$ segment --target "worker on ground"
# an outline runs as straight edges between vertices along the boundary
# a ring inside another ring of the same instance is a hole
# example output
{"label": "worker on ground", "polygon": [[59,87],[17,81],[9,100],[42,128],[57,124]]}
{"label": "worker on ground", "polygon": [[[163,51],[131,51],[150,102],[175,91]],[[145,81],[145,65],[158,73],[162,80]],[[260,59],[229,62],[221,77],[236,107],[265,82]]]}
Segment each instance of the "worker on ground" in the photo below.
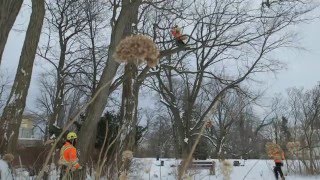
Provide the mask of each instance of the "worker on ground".
{"label": "worker on ground", "polygon": [[80,164],[78,162],[77,151],[75,147],[77,142],[77,134],[73,132],[69,132],[67,135],[67,139],[65,143],[62,147],[60,151],[60,156],[59,163],[61,166],[60,180],[61,179],[72,179],[73,173],[76,170],[81,168]]}
{"label": "worker on ground", "polygon": [[184,41],[188,38],[184,35],[182,35],[182,31],[181,28],[176,25],[171,29],[171,33],[175,39],[177,46],[186,46],[186,42]]}
{"label": "worker on ground", "polygon": [[283,165],[283,160],[285,160],[284,153],[283,151],[278,151],[280,152],[275,153],[275,155],[273,156],[275,164],[274,171],[275,176],[277,180],[279,179],[279,174],[282,180],[285,180],[285,178],[281,168]]}

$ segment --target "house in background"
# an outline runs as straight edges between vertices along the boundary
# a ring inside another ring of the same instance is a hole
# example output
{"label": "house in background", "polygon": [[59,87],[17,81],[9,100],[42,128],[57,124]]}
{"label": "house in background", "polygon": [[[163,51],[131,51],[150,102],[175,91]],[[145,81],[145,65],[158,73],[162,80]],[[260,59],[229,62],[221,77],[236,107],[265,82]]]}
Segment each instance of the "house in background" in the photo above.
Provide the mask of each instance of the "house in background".
{"label": "house in background", "polygon": [[19,131],[19,134],[18,143],[20,147],[31,147],[44,145],[43,144],[42,138],[39,127],[36,126],[36,122],[37,123],[34,117],[29,115],[24,115],[26,116],[23,116]]}

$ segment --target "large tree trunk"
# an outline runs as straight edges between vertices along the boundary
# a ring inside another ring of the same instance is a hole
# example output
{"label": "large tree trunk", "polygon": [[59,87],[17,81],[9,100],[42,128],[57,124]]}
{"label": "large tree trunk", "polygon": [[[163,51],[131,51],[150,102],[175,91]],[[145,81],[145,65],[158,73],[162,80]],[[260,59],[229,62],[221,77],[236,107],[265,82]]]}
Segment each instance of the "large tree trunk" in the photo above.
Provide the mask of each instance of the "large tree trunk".
{"label": "large tree trunk", "polygon": [[190,148],[191,140],[189,136],[188,137],[187,132],[185,124],[182,122],[184,121],[183,118],[185,117],[180,117],[180,113],[178,112],[174,113],[173,113],[175,117],[175,123],[177,126],[177,130],[178,140],[180,148],[180,155],[179,153],[180,158],[184,158],[187,157],[191,149]]}
{"label": "large tree trunk", "polygon": [[225,130],[220,130],[224,132],[221,132],[221,133],[217,139],[216,145],[215,154],[214,154],[217,159],[224,159],[225,157],[225,155],[223,151],[223,147],[225,143],[225,139],[226,135],[224,131]]}
{"label": "large tree trunk", "polygon": [[134,143],[135,145],[135,141],[136,117],[137,119],[136,112],[136,108],[138,104],[138,95],[139,87],[134,87],[138,85],[136,84],[137,78],[137,68],[135,64],[131,63],[130,63],[125,66],[125,70],[124,77],[125,79],[123,83],[122,99],[121,114],[122,123],[124,128],[121,134],[120,138],[120,142],[121,152],[124,150],[129,150],[133,151]]}
{"label": "large tree trunk", "polygon": [[[136,64],[132,63],[128,63],[125,67],[123,86],[122,97],[121,111],[120,112],[122,123],[122,131],[120,136],[120,140],[118,157],[119,167],[121,172],[128,172],[131,164],[131,160],[121,161],[122,157],[122,152],[128,150],[133,152],[135,148],[136,140],[137,113],[139,90],[142,83],[138,79],[138,69]],[[134,10],[129,20],[130,24],[138,24],[138,9]],[[128,29],[124,30],[131,33],[134,32],[133,26],[128,26]]]}
{"label": "large tree trunk", "polygon": [[193,114],[192,113],[194,105],[195,102],[193,101],[192,100],[189,94],[189,90],[185,90],[184,104],[182,105],[184,106],[183,122],[180,124],[183,124],[183,133],[182,131],[180,135],[181,137],[181,141],[183,142],[182,147],[182,157],[185,158],[190,154],[192,148],[193,140],[190,133],[191,123],[193,122],[191,122]]}
{"label": "large tree trunk", "polygon": [[[47,128],[52,127],[50,126],[56,125],[60,127],[63,125],[62,119],[62,112],[63,108],[65,84],[64,75],[64,70],[66,49],[66,44],[63,38],[64,35],[59,31],[60,54],[59,62],[57,70],[57,76],[55,98],[53,104],[53,110],[51,116],[50,114],[49,124]],[[47,138],[51,135],[47,134]]]}
{"label": "large tree trunk", "polygon": [[21,8],[21,7],[23,0],[1,0],[0,3],[0,66],[1,64],[2,57],[4,50],[5,46],[9,35],[9,33],[12,28],[18,14]]}
{"label": "large tree trunk", "polygon": [[32,12],[25,39],[21,54],[17,71],[14,83],[6,106],[4,109],[3,114],[1,118],[2,129],[6,136],[5,137],[4,145],[0,148],[3,153],[4,151],[14,153],[16,148],[22,116],[25,106],[32,73],[33,65],[38,44],[40,38],[43,21],[45,13],[44,0],[32,0]]}
{"label": "large tree trunk", "polygon": [[[119,64],[113,60],[112,56],[115,51],[116,47],[124,36],[128,35],[132,32],[127,32],[124,30],[129,28],[127,27],[133,27],[129,17],[131,17],[133,13],[137,11],[141,3],[141,0],[134,1],[123,1],[123,3],[121,11],[114,27],[111,34],[111,40],[108,52],[109,56],[108,57],[106,66],[103,71],[101,78],[97,87],[97,90],[93,96],[97,96],[93,102],[88,106],[86,118],[81,128],[79,135],[79,142],[78,144],[81,155],[80,160],[83,166],[88,161],[91,151],[94,146],[96,134],[97,125],[102,113],[105,108],[110,90],[111,82],[116,74]],[[101,91],[98,90],[101,89]]]}
{"label": "large tree trunk", "polygon": [[125,79],[123,83],[122,100],[121,111],[122,129],[120,137],[119,151],[118,158],[120,172],[128,172],[131,164],[131,160],[121,161],[123,151],[133,151],[135,146],[136,129],[137,119],[137,113],[138,99],[139,87],[137,84],[137,72],[138,70],[136,64],[130,63],[125,66],[125,70],[124,77]]}

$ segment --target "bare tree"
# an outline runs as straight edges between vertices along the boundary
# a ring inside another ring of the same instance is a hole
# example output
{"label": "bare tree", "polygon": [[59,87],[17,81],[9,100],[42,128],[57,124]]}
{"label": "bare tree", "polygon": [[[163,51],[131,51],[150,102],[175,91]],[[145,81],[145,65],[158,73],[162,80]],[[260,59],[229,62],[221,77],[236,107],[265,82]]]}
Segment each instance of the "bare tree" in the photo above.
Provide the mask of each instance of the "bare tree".
{"label": "bare tree", "polygon": [[0,110],[2,110],[5,105],[5,100],[7,99],[3,97],[5,96],[9,86],[9,81],[8,77],[5,77],[5,74],[4,76],[1,72],[0,75]]}
{"label": "bare tree", "polygon": [[[104,69],[97,87],[96,89],[103,88],[99,94],[97,94],[97,98],[91,103],[87,109],[86,119],[85,120],[80,131],[79,139],[80,141],[79,146],[81,154],[81,162],[85,165],[89,157],[89,153],[93,146],[94,140],[96,136],[96,130],[98,122],[107,102],[108,97],[110,92],[111,82],[115,75],[119,64],[113,60],[112,54],[115,52],[115,48],[122,38],[126,36],[131,34],[132,24],[131,20],[135,18],[132,16],[138,9],[141,3],[141,0],[130,1],[123,1],[121,5],[121,10],[119,14],[117,14],[118,9],[120,6],[117,1],[114,1],[112,5],[113,11],[113,15],[111,19],[111,26],[112,28],[110,46],[109,44],[107,63]],[[97,92],[92,95],[95,96]],[[127,18],[131,16],[133,18]],[[89,134],[87,132],[93,132]]]}
{"label": "bare tree", "polygon": [[[142,12],[139,16],[139,22],[134,23],[136,30],[139,33],[147,34],[151,36],[157,44],[163,44],[164,46],[160,53],[159,59],[172,55],[189,48],[177,47],[172,46],[173,39],[169,39],[169,29],[174,25],[169,21],[173,21],[178,18],[174,17],[176,14],[179,18],[183,11],[191,3],[188,1],[172,1],[170,2],[161,1],[157,2],[146,2],[146,6],[142,6]],[[120,80],[119,82],[123,81],[122,105],[121,106],[122,121],[125,123],[128,123],[128,127],[134,127],[137,123],[137,116],[138,98],[141,87],[145,79],[150,76],[155,75],[155,72],[149,72],[150,67],[137,67],[131,64],[127,64],[125,68],[124,76],[119,78]],[[135,130],[131,128],[126,135],[122,135],[127,139],[121,143],[126,145],[125,149],[133,150]],[[160,27],[161,23],[162,24],[168,27]],[[120,149],[124,148],[122,144]],[[146,13],[149,16],[145,16]],[[142,26],[139,25],[141,22]]]}
{"label": "bare tree", "polygon": [[1,64],[2,57],[4,50],[5,46],[9,35],[9,33],[12,28],[18,14],[21,8],[23,0],[14,0],[16,1],[8,0],[2,0],[0,3],[0,17],[1,15],[0,22],[0,66]]}
{"label": "bare tree", "polygon": [[[48,117],[53,113],[56,91],[56,74],[53,72],[46,72],[42,73],[39,79],[39,84],[40,94],[37,98],[36,104],[38,109],[35,113],[39,116],[41,116],[43,121],[47,122]],[[72,86],[68,85],[65,90],[64,98],[62,104],[62,110],[59,115],[60,118],[56,125],[59,127],[63,127],[64,125],[69,119],[74,117],[74,116],[87,101],[87,97],[85,93],[79,88]],[[50,130],[54,127],[46,128],[46,131]],[[50,134],[50,132],[47,132],[44,134]],[[73,83],[76,84],[78,83]]]}
{"label": "bare tree", "polygon": [[320,103],[320,90],[319,86],[312,89],[307,91],[303,91],[302,89],[293,88],[288,91],[289,102],[289,106],[291,111],[291,116],[293,119],[294,128],[293,135],[295,141],[300,141],[301,145],[301,157],[299,157],[302,161],[305,166],[308,173],[312,174],[319,173],[318,169],[320,164],[317,158],[316,150],[319,145],[320,139],[319,133]]}
{"label": "bare tree", "polygon": [[[194,24],[190,25],[190,33],[189,42],[191,50],[176,56],[168,56],[166,60],[161,62],[160,71],[153,80],[151,87],[160,93],[164,105],[171,110],[174,117],[175,125],[174,129],[178,134],[179,145],[183,156],[189,154],[192,143],[192,136],[199,131],[202,126],[206,121],[212,109],[218,101],[232,89],[240,90],[238,84],[253,77],[252,75],[259,72],[274,71],[281,69],[281,63],[270,58],[270,54],[273,50],[289,45],[292,34],[284,31],[289,26],[300,21],[300,17],[311,9],[297,10],[298,3],[274,6],[272,12],[267,10],[261,12],[253,6],[248,6],[247,2],[241,1],[203,1],[201,2],[196,2],[189,7],[191,12],[188,14]],[[218,92],[214,93],[206,88],[210,83],[209,79],[215,79],[217,83]],[[206,102],[202,104],[200,111],[195,112],[196,107],[200,100],[205,97]]]}
{"label": "bare tree", "polygon": [[[230,92],[224,96],[219,103],[217,107],[216,113],[214,113],[212,119],[213,119],[212,126],[207,129],[206,137],[209,139],[215,149],[213,153],[214,157],[222,158],[224,155],[224,151],[227,151],[226,145],[229,145],[229,138],[236,123],[240,123],[240,133],[245,134],[241,130],[243,130],[243,121],[245,113],[248,108],[252,102],[249,98],[235,92]],[[242,142],[248,146],[250,144]]]}
{"label": "bare tree", "polygon": [[[121,104],[123,109],[125,106],[130,106],[130,108],[126,107],[126,111],[123,111],[123,117],[127,117],[124,119],[134,119],[130,123],[129,127],[133,127],[137,123],[135,115],[137,114],[137,99],[139,92],[139,90],[146,76],[149,76],[149,68],[147,67],[141,69],[133,69],[132,65],[127,65],[126,68],[129,69],[126,74],[135,74],[132,79],[135,81],[126,81],[125,86],[130,87],[127,83],[135,82],[132,85],[133,89],[132,90],[133,93],[125,93],[126,95],[123,96],[123,102],[127,102],[127,104]],[[124,36],[128,34],[128,32],[132,33],[132,30],[137,29],[139,33],[139,23],[144,24],[146,19],[145,13],[150,13],[152,9],[155,10],[159,9],[163,11],[175,13],[175,8],[179,6],[170,7],[171,4],[176,4],[171,2],[167,5],[165,1],[153,2],[144,2],[142,8],[141,13],[136,13],[141,4],[141,1],[131,2],[133,7],[137,9],[131,10],[129,21],[126,28]],[[83,132],[87,132],[90,128],[90,131],[94,130],[96,125],[94,119],[98,119],[106,104],[106,102],[97,102],[99,101],[105,101],[112,90],[124,81],[128,77],[124,76],[118,79],[111,85],[106,84],[105,89],[106,92],[101,91],[106,95],[97,98],[96,102],[93,102],[89,107],[87,111],[88,115],[83,127],[85,127]],[[111,19],[112,31],[111,45],[110,43],[108,54],[109,54],[107,64],[101,79],[98,87],[102,87],[102,82],[106,82],[110,83],[110,80],[114,77],[115,71],[118,66],[116,66],[112,63],[110,55],[114,52],[115,45],[119,42],[115,33],[116,32],[122,32],[115,29],[118,22],[120,23],[123,17],[121,13],[122,11],[124,16],[126,12],[127,14],[126,4],[123,0],[121,11],[115,24],[115,20],[118,13],[114,13]],[[170,54],[175,53],[182,50],[181,48],[173,48],[169,49],[166,49],[161,52],[160,58]],[[131,145],[126,148],[131,149],[134,142],[133,136],[135,132],[126,131],[128,135],[122,136],[131,139],[129,144]],[[148,27],[143,27],[140,33],[148,34],[155,38],[152,31],[145,31]],[[83,151],[87,152],[89,145],[85,145],[85,143],[81,143],[81,146],[84,145]],[[118,8],[119,4],[113,2],[112,6],[116,9]],[[149,25],[155,21],[147,21]],[[129,105],[128,102],[134,102],[133,104]],[[178,8],[181,12],[183,7]],[[113,66],[108,67],[109,63],[113,65]],[[138,15],[138,22],[137,18],[134,14]],[[161,15],[165,18],[165,13]],[[166,31],[166,36],[168,36],[168,31]],[[89,138],[86,134],[85,139]],[[129,98],[133,101],[128,101]],[[123,142],[128,142],[127,139]],[[108,72],[110,74],[105,74]],[[131,94],[131,96],[127,95]],[[169,7],[168,9],[165,8]],[[126,144],[128,143],[121,143]]]}
{"label": "bare tree", "polygon": [[288,161],[287,164],[288,170],[301,173],[315,174],[319,173],[318,168],[320,164],[318,157],[318,149],[320,140],[319,131],[320,104],[319,85],[309,90],[305,90],[301,88],[289,88],[285,97],[279,99],[279,94],[274,98],[273,105],[276,109],[272,116],[272,125],[269,129],[269,133],[272,137],[267,137],[271,140],[282,146],[286,153],[287,157],[298,160],[298,164]]}
{"label": "bare tree", "polygon": [[6,105],[3,112],[1,119],[1,130],[4,134],[3,138],[5,143],[1,147],[1,152],[14,152],[16,148],[19,132],[19,128],[21,123],[22,117],[24,110],[32,73],[33,65],[40,36],[42,28],[44,16],[45,12],[44,1],[40,0],[32,0],[32,11],[29,24],[21,54],[17,71],[14,83]]}
{"label": "bare tree", "polygon": [[[82,51],[81,46],[77,46],[77,35],[85,29],[87,24],[85,10],[85,1],[70,1],[64,0],[62,1],[49,1],[46,5],[48,11],[46,18],[46,22],[47,26],[46,30],[47,38],[47,44],[38,50],[38,55],[54,67],[56,79],[55,77],[55,89],[52,103],[52,112],[49,117],[48,128],[54,124],[63,125],[63,114],[64,106],[63,104],[66,94],[71,88],[68,83],[73,83],[70,79],[71,74],[74,68],[81,60],[80,56],[78,54]],[[55,47],[55,42],[58,41],[58,47]],[[55,55],[59,53],[59,57]]]}
{"label": "bare tree", "polygon": [[[171,111],[174,117],[179,141],[183,144],[185,138],[190,138],[194,133],[198,133],[199,129],[218,100],[230,89],[238,89],[238,84],[249,78],[255,73],[278,69],[280,64],[267,56],[271,51],[284,45],[290,36],[281,31],[293,23],[297,22],[300,15],[307,12],[288,7],[283,9],[278,7],[269,12],[262,12],[254,7],[250,9],[246,2],[239,1],[217,2],[207,1],[203,2],[185,1],[176,1],[181,4],[186,3],[190,6],[182,6],[179,12],[167,7],[162,8],[166,13],[162,14],[161,18],[155,18],[155,21],[150,21],[145,12],[151,13],[143,5],[161,10],[158,5],[166,1],[154,2],[135,0],[132,1],[108,1],[112,10],[111,23],[111,37],[106,65],[94,92],[90,97],[96,97],[86,110],[86,118],[82,126],[79,137],[80,141],[79,146],[81,154],[81,161],[84,166],[88,160],[90,151],[93,146],[97,124],[105,107],[112,88],[111,84],[118,68],[118,63],[114,62],[112,56],[117,45],[123,37],[132,34],[132,30],[140,26],[151,27],[142,29],[144,34],[151,34],[162,50],[160,58],[167,58],[160,65],[161,72],[155,72],[149,73],[148,67],[136,70],[128,70],[127,73],[134,73],[135,83],[131,84],[134,88],[133,92],[139,92],[140,85],[135,82],[142,83],[146,76],[157,75],[153,88],[160,92],[164,100],[162,101]],[[169,30],[174,21],[185,20],[190,29],[189,43],[191,47],[185,52],[180,52],[178,55],[174,54],[182,49],[172,47],[173,40],[169,36]],[[216,94],[211,94],[203,88],[212,78],[217,80],[220,84],[220,91]],[[192,111],[199,101],[200,95],[209,98],[197,114]],[[125,114],[136,115],[136,102]],[[123,98],[132,99],[138,97],[129,95]],[[180,90],[176,79],[184,86]],[[181,96],[181,91],[185,95],[183,99],[176,98]],[[197,121],[190,123],[197,116]],[[186,152],[190,150],[190,145],[188,145]],[[277,34],[282,36],[279,40]],[[128,104],[123,103],[123,107]],[[127,68],[131,68],[128,64]]]}
{"label": "bare tree", "polygon": [[108,26],[107,20],[109,15],[106,11],[104,7],[107,4],[101,0],[86,0],[84,3],[85,21],[87,22],[87,26],[85,30],[81,32],[78,38],[79,43],[82,50],[83,54],[81,54],[82,61],[76,64],[73,71],[71,75],[72,79],[76,78],[80,81],[75,85],[79,87],[78,88],[83,90],[89,98],[96,90],[97,84],[102,72],[107,56],[107,50],[108,50],[106,39],[106,33]]}
{"label": "bare tree", "polygon": [[264,143],[267,139],[262,135],[261,131],[254,133],[258,123],[260,124],[258,116],[252,111],[250,106],[238,115],[238,121],[236,121],[231,129],[230,134],[227,139],[227,145],[223,148],[227,153],[227,157],[238,158],[243,158],[247,159],[252,158],[262,158],[265,152]]}
{"label": "bare tree", "polygon": [[171,122],[171,117],[169,112],[164,108],[159,107],[156,111],[151,109],[141,114],[147,117],[146,118],[148,130],[144,136],[142,141],[137,148],[137,151],[134,152],[137,157],[157,157],[164,158],[175,157],[175,147]]}

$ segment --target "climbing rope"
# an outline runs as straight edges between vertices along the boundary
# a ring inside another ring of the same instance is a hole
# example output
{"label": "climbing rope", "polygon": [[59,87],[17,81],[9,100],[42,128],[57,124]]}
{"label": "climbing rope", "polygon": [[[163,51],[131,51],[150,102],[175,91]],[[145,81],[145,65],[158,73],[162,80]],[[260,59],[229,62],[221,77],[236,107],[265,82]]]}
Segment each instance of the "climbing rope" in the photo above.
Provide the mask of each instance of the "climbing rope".
{"label": "climbing rope", "polygon": [[245,179],[251,171],[260,160],[257,160],[249,170],[243,178],[242,180],[246,180]]}

